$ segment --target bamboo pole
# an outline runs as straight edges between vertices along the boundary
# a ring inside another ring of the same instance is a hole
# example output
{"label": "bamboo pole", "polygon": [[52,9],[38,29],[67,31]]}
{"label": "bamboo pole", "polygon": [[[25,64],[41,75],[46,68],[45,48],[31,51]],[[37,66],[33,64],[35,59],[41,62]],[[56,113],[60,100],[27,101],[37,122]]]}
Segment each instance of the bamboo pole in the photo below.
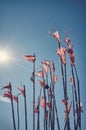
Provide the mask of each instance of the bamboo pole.
{"label": "bamboo pole", "polygon": [[24,100],[25,112],[25,130],[28,130],[27,121],[27,110],[26,97],[26,92],[25,85],[23,86],[24,88]]}
{"label": "bamboo pole", "polygon": [[11,97],[11,104],[12,112],[13,122],[14,130],[16,130],[16,125],[15,121],[14,108],[13,104],[12,91],[12,87],[11,83],[9,83],[11,87],[10,89]]}
{"label": "bamboo pole", "polygon": [[[65,64],[63,69],[63,66],[62,61],[60,57],[61,68],[62,78],[63,86],[64,98],[66,102],[65,107],[67,114],[67,123],[66,121],[67,125],[67,130],[70,130],[70,125],[68,112],[67,107],[67,98],[68,100],[67,92],[67,88],[66,84],[67,86],[66,75],[66,68]],[[60,42],[58,45],[59,45],[59,50],[61,47],[60,46]]]}
{"label": "bamboo pole", "polygon": [[78,116],[79,120],[78,118],[79,125],[79,129],[81,130],[81,116],[80,103],[80,88],[78,76],[76,66],[74,65],[75,72],[77,81],[77,85],[78,93],[78,108],[79,106],[78,111]]}
{"label": "bamboo pole", "polygon": [[[33,62],[33,130],[35,130],[35,111],[34,113],[35,107],[35,59]],[[34,56],[35,58],[35,54],[34,52]]]}
{"label": "bamboo pole", "polygon": [[18,124],[18,130],[20,130],[20,124],[19,111],[19,97],[18,96],[20,95],[17,95],[17,100],[18,98],[17,105],[17,112]]}

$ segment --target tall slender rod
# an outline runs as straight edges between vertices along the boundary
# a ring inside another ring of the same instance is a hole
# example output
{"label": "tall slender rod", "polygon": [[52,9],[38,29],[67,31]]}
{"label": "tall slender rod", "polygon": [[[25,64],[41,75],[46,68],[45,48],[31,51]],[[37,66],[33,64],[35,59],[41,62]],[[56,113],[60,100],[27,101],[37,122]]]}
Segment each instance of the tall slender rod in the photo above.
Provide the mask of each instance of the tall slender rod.
{"label": "tall slender rod", "polygon": [[24,100],[25,112],[25,130],[29,129],[28,128],[27,123],[27,110],[26,97],[26,93],[25,84],[24,87]]}
{"label": "tall slender rod", "polygon": [[11,97],[11,104],[12,112],[13,122],[14,130],[16,130],[16,125],[15,121],[14,108],[13,103],[12,92],[12,88],[11,83],[9,83],[11,87],[10,89]]}

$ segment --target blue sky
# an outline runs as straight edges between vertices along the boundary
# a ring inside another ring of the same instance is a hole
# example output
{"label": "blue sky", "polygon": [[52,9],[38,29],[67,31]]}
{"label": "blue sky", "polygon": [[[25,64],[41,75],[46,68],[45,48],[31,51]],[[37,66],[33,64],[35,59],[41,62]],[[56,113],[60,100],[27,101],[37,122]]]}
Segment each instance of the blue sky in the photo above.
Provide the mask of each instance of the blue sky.
{"label": "blue sky", "polygon": [[[31,130],[32,126],[32,122],[30,122],[32,119],[32,105],[30,102],[32,99],[32,83],[30,82],[30,78],[32,70],[32,64],[25,61],[23,57],[24,54],[33,54],[35,51],[36,57],[36,68],[40,66],[40,62],[44,60],[45,59],[51,60],[55,62],[56,69],[56,73],[58,74],[59,79],[57,84],[56,85],[57,104],[59,103],[58,111],[59,113],[63,112],[61,101],[63,94],[61,93],[63,93],[61,85],[61,79],[60,64],[58,56],[56,55],[56,51],[58,47],[57,41],[49,36],[48,31],[56,30],[59,32],[61,39],[61,45],[65,47],[65,41],[64,43],[65,36],[65,32],[69,32],[68,33],[71,39],[71,44],[73,44],[74,48],[75,57],[76,61],[76,65],[78,72],[80,82],[81,96],[81,100],[83,104],[83,109],[84,111],[82,115],[82,129],[85,130],[86,124],[85,125],[86,115],[86,97],[85,93],[86,89],[85,84],[85,75],[86,71],[85,66],[86,61],[85,57],[86,53],[86,47],[85,43],[86,43],[85,37],[86,29],[85,31],[86,16],[85,1],[75,0],[70,1],[66,0],[64,1],[60,0],[56,0],[32,1],[15,1],[11,0],[5,1],[7,0],[1,0],[0,3],[0,50],[4,50],[9,52],[11,56],[11,60],[8,62],[4,64],[0,63],[0,87],[4,86],[5,85],[10,81],[12,83],[13,89],[13,93],[15,94],[17,93],[17,89],[21,84],[21,83],[26,85],[27,92],[28,116],[28,126]],[[8,129],[11,130],[13,129],[11,113],[11,108],[9,103],[0,102],[0,129],[4,130]],[[25,129],[24,128],[24,117],[23,113],[24,109],[23,108],[20,110],[21,120],[21,130]],[[62,129],[63,127],[63,123],[64,123],[62,115],[59,115]],[[35,96],[38,96],[40,86],[37,83],[36,89],[37,95]],[[23,97],[20,97],[20,106],[23,106]],[[70,75],[70,70],[68,65],[68,75]],[[0,95],[2,95],[3,91],[0,91]],[[68,88],[69,93],[70,95],[70,88]],[[16,103],[14,103],[15,107],[16,109]]]}

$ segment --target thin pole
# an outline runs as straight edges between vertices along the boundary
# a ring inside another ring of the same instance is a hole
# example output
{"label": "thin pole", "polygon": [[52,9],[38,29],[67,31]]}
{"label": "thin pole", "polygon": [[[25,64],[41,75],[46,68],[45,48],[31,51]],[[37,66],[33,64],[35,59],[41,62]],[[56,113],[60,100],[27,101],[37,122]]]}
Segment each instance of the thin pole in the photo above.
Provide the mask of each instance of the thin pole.
{"label": "thin pole", "polygon": [[24,100],[25,112],[25,130],[27,130],[27,111],[26,98],[26,93],[25,84],[24,86],[24,92],[25,96],[24,94]]}
{"label": "thin pole", "polygon": [[20,129],[20,125],[19,112],[19,98],[17,94],[17,100],[18,98],[17,105],[17,111],[18,123],[18,130]]}
{"label": "thin pole", "polygon": [[[45,103],[44,114],[44,130],[47,130],[47,126],[46,113],[46,93],[45,88],[43,88],[44,96]],[[43,82],[46,82],[44,80],[44,76],[43,78]],[[43,70],[42,71],[44,74]]]}
{"label": "thin pole", "polygon": [[16,130],[15,118],[14,111],[13,101],[12,94],[12,88],[11,83],[9,83],[11,87],[10,89],[11,97],[11,104],[12,112],[13,122],[14,130]]}
{"label": "thin pole", "polygon": [[[34,113],[35,107],[35,59],[33,62],[33,130],[35,130],[35,111]],[[35,54],[34,52],[34,56],[35,58]]]}
{"label": "thin pole", "polygon": [[66,106],[67,118],[67,129],[70,130],[71,130],[70,127],[70,123],[68,111],[67,106],[68,95],[67,92],[67,77],[66,68],[66,64],[64,65],[65,75],[65,89],[64,89],[66,101]]}
{"label": "thin pole", "polygon": [[60,125],[58,115],[56,104],[55,96],[53,97],[54,99],[54,104],[56,113],[56,117],[57,121],[58,130],[60,130]]}
{"label": "thin pole", "polygon": [[80,88],[78,76],[75,64],[74,66],[75,72],[77,81],[77,85],[78,93],[78,104],[79,102],[78,106],[79,104],[78,108],[79,106],[78,112],[79,120],[78,118],[79,124],[79,129],[81,130],[81,116],[80,103]]}
{"label": "thin pole", "polygon": [[72,85],[72,94],[73,106],[73,111],[74,123],[74,130],[77,130],[76,126],[76,122],[75,111],[75,105],[74,92],[74,85]]}
{"label": "thin pole", "polygon": [[74,74],[73,67],[71,64],[71,69],[73,80],[74,87],[75,99],[76,105],[77,117],[77,129],[78,127],[79,120],[78,115],[78,105],[77,94],[76,87]]}
{"label": "thin pole", "polygon": [[38,99],[38,113],[37,126],[37,130],[40,130],[40,98],[42,90],[42,89],[41,87],[40,92]]}
{"label": "thin pole", "polygon": [[[67,90],[66,85],[67,85],[66,81],[67,83],[66,78],[66,65],[64,70],[63,65],[61,60],[60,58],[61,68],[62,78],[63,84],[64,98],[66,101],[65,107],[67,114],[67,121],[66,122],[67,126],[67,130],[70,130],[70,125],[68,112],[67,107]],[[60,42],[59,44],[59,50],[60,48]],[[65,69],[65,74],[64,72]]]}

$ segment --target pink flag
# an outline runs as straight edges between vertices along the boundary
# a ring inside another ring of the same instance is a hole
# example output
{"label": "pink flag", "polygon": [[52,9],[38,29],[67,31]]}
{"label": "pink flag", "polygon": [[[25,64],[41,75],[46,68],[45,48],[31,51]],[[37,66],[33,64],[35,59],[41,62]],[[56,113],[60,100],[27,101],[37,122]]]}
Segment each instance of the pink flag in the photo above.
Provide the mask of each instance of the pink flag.
{"label": "pink flag", "polygon": [[38,81],[41,87],[45,88],[46,86],[44,82],[39,80]]}
{"label": "pink flag", "polygon": [[57,53],[60,57],[63,64],[66,64],[66,49],[62,47],[56,51],[56,55]]}
{"label": "pink flag", "polygon": [[14,101],[18,102],[18,97],[13,95],[14,96],[12,96]]}
{"label": "pink flag", "polygon": [[74,53],[70,54],[70,61],[73,66],[75,62],[74,56]]}
{"label": "pink flag", "polygon": [[18,87],[18,89],[21,93],[21,95],[22,93],[25,98],[25,92],[23,87]]}
{"label": "pink flag", "polygon": [[50,66],[50,61],[48,60],[46,60],[40,63],[47,65],[49,68]]}
{"label": "pink flag", "polygon": [[80,111],[83,112],[83,106],[81,102],[80,103]]}
{"label": "pink flag", "polygon": [[70,44],[70,38],[68,37],[66,37],[65,41],[69,47]]}
{"label": "pink flag", "polygon": [[58,41],[59,45],[60,43],[60,36],[58,32],[56,30],[52,35],[49,31],[49,34],[53,37],[55,37]]}
{"label": "pink flag", "polygon": [[6,91],[3,95],[3,97],[6,97],[12,99],[12,95],[10,91]]}
{"label": "pink flag", "polygon": [[55,84],[58,78],[57,74],[56,76],[55,74],[53,77],[53,81]]}
{"label": "pink flag", "polygon": [[46,64],[43,64],[44,71],[47,75],[48,73],[48,68]]}
{"label": "pink flag", "polygon": [[75,63],[74,53],[72,49],[73,47],[72,48],[69,44],[67,52],[69,53],[71,65],[74,65]]}
{"label": "pink flag", "polygon": [[69,114],[71,109],[71,105],[68,105],[67,108],[68,114]]}
{"label": "pink flag", "polygon": [[24,55],[24,59],[27,61],[29,61],[34,62],[36,59],[36,57],[32,55]]}
{"label": "pink flag", "polygon": [[69,104],[67,103],[69,102],[64,99],[62,99],[62,104],[65,105],[67,104],[65,103]]}
{"label": "pink flag", "polygon": [[54,72],[55,71],[55,67],[53,62],[50,69],[51,69],[51,72]]}
{"label": "pink flag", "polygon": [[40,104],[42,108],[45,108],[46,104],[45,105],[45,100],[44,96],[42,96],[42,100],[41,100]]}
{"label": "pink flag", "polygon": [[72,86],[73,84],[73,77],[70,77],[70,82]]}
{"label": "pink flag", "polygon": [[42,71],[38,71],[37,76],[41,77],[42,79],[44,77],[44,73]]}
{"label": "pink flag", "polygon": [[11,89],[11,84],[10,83],[8,84],[1,89]]}

